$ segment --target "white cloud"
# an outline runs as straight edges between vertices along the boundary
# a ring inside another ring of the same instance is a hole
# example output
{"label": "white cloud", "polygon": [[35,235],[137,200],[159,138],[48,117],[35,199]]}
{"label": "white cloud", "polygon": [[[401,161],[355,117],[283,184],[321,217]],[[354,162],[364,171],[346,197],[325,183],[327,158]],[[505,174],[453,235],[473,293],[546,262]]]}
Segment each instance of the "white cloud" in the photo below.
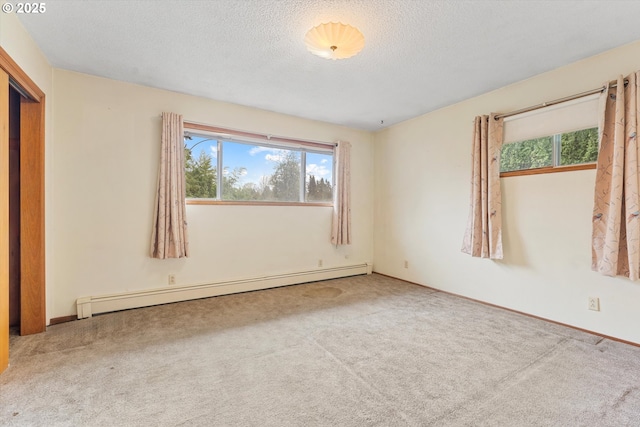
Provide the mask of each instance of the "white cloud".
{"label": "white cloud", "polygon": [[253,156],[260,153],[266,152],[269,153],[265,155],[265,159],[269,161],[280,162],[284,160],[289,152],[289,150],[269,147],[255,146],[249,150],[249,154]]}
{"label": "white cloud", "polygon": [[331,171],[324,166],[322,165],[312,164],[308,164],[306,168],[306,174],[311,176],[312,175],[318,177],[330,177]]}
{"label": "white cloud", "polygon": [[254,146],[249,150],[249,154],[253,156],[260,153],[265,152],[267,152],[277,154],[283,151],[284,150],[276,148],[259,146]]}
{"label": "white cloud", "polygon": [[273,151],[274,149],[266,147],[257,146],[253,146],[249,151],[249,154],[253,156],[256,154],[266,151]]}
{"label": "white cloud", "polygon": [[267,154],[267,155],[263,157],[271,162],[280,162],[284,160],[286,156],[286,154],[282,153],[278,154]]}
{"label": "white cloud", "polygon": [[269,161],[278,162],[284,161],[289,151],[287,150],[282,150],[274,149],[273,154],[269,154],[265,155],[265,159]]}
{"label": "white cloud", "polygon": [[328,162],[328,159],[323,159],[322,158],[321,163],[324,164]]}
{"label": "white cloud", "polygon": [[211,155],[213,159],[217,159],[217,146],[211,145],[210,147]]}

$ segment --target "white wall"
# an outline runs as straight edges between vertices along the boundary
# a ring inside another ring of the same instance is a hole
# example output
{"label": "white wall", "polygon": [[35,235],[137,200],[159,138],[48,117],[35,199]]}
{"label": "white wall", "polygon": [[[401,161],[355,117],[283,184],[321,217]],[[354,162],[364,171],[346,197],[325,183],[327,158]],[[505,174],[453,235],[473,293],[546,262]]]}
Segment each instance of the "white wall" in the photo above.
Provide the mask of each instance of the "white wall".
{"label": "white wall", "polygon": [[[505,260],[499,261],[473,258],[460,252],[468,212],[472,123],[474,116],[491,112],[505,112],[595,88],[616,77],[640,69],[640,41],[460,103],[391,127],[375,135],[376,198],[374,220],[374,271],[623,339],[640,343],[640,285],[623,278],[603,277],[590,270],[591,256],[590,242],[595,170],[502,178]],[[601,312],[587,311],[587,296],[600,297]],[[403,267],[403,260],[409,260],[409,269]]]}
{"label": "white wall", "polygon": [[[0,45],[45,94],[45,226],[47,231],[52,228],[52,215],[53,197],[51,192],[53,171],[52,155],[53,151],[52,136],[53,132],[52,111],[52,68],[48,61],[14,14],[0,13]],[[47,320],[50,316],[54,291],[52,286],[54,266],[51,262],[54,256],[52,235],[46,231],[45,242],[46,264],[46,277],[47,285],[46,290]]]}
{"label": "white wall", "polygon": [[[315,269],[320,258],[326,267],[373,260],[373,146],[371,133],[241,106],[55,69],[54,74],[54,160],[56,167],[53,178],[54,208],[54,226],[48,229],[55,242],[55,269],[52,317],[74,314],[76,298],[167,286],[167,274],[175,273],[178,285],[195,284]],[[184,114],[185,120],[249,131],[320,141],[348,140],[352,143],[354,245],[336,248],[330,244],[331,207],[187,206],[191,250],[191,258],[175,260],[155,260],[148,256],[158,165],[162,110]]]}

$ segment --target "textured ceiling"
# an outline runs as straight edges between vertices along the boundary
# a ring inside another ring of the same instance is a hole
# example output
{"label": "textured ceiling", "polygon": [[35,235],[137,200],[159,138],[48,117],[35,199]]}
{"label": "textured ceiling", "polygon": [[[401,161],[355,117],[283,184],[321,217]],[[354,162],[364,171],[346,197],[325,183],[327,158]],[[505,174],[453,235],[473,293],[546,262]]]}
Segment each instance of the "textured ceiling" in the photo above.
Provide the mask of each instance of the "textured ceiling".
{"label": "textured ceiling", "polygon": [[[101,1],[48,0],[45,14],[18,16],[54,67],[270,110],[362,129],[376,130],[601,52],[640,39],[640,1],[531,1],[335,0]],[[307,53],[303,40],[307,29],[327,21],[343,21],[361,29],[367,42],[362,52],[351,59],[331,61]]]}

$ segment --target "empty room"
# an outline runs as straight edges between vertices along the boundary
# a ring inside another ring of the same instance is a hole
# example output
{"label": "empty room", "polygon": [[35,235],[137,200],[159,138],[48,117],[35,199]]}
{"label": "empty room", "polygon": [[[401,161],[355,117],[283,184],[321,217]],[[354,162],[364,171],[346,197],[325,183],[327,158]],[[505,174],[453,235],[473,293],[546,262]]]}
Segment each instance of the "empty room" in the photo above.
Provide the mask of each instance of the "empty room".
{"label": "empty room", "polygon": [[640,426],[640,149],[636,136],[640,111],[640,1],[360,0],[52,1],[28,3],[8,0],[0,7],[0,426]]}

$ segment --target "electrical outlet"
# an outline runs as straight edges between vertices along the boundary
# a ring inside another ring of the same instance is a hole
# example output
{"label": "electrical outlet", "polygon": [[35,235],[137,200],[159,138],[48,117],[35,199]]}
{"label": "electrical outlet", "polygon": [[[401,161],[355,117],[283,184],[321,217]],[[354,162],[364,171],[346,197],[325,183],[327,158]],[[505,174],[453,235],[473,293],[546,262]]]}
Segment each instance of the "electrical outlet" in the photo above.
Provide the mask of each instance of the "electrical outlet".
{"label": "electrical outlet", "polygon": [[168,284],[171,285],[175,285],[176,281],[176,279],[175,274],[169,274],[168,279]]}
{"label": "electrical outlet", "polygon": [[404,268],[407,269],[409,268],[409,264],[407,260],[405,260],[404,263]]}
{"label": "electrical outlet", "polygon": [[324,260],[320,259],[318,261],[318,267],[323,267],[323,261]]}
{"label": "electrical outlet", "polygon": [[595,297],[588,297],[588,309],[591,310],[596,311],[600,311],[599,298]]}

